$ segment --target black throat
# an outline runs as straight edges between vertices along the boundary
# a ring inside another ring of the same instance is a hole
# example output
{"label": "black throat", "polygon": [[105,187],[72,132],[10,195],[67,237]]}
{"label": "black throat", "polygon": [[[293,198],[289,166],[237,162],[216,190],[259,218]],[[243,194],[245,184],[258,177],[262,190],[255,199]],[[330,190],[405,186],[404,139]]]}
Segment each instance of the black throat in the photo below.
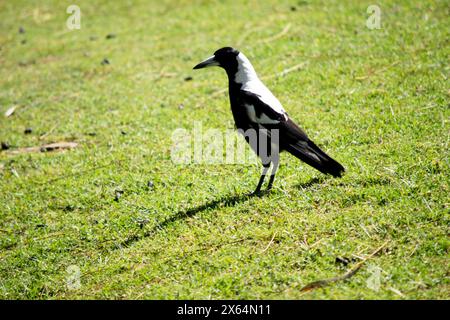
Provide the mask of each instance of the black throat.
{"label": "black throat", "polygon": [[227,74],[230,84],[233,82],[234,82],[235,76],[238,70],[238,64],[236,60],[228,63],[226,64],[228,65],[223,66]]}
{"label": "black throat", "polygon": [[237,93],[240,89],[242,86],[242,84],[235,82],[235,77],[238,71],[238,65],[237,56],[235,59],[231,59],[222,63],[221,65],[225,70],[227,74],[229,82],[229,88],[230,98],[232,98],[232,94]]}
{"label": "black throat", "polygon": [[235,123],[236,127],[239,129],[246,130],[249,128],[246,114],[245,109],[241,105],[239,97],[242,84],[235,81],[235,77],[237,73],[238,69],[238,63],[236,59],[232,59],[234,60],[228,63],[224,67],[228,77],[229,87],[229,97],[231,109]]}

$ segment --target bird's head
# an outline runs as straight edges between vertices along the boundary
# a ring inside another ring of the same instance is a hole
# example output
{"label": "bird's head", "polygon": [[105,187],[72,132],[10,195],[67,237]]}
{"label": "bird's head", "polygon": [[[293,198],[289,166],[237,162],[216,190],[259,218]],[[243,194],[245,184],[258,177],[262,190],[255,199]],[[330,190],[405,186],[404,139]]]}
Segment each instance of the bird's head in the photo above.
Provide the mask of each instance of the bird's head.
{"label": "bird's head", "polygon": [[199,69],[214,66],[218,66],[223,68],[228,71],[237,67],[237,58],[240,53],[239,51],[231,47],[225,47],[216,51],[213,56],[208,58],[196,65],[193,69]]}
{"label": "bird's head", "polygon": [[196,65],[193,69],[199,69],[208,67],[213,66],[218,66],[223,68],[227,72],[230,82],[241,84],[258,78],[254,69],[250,61],[246,58],[244,54],[235,49],[231,47],[225,47],[216,51],[213,56],[208,58]]}

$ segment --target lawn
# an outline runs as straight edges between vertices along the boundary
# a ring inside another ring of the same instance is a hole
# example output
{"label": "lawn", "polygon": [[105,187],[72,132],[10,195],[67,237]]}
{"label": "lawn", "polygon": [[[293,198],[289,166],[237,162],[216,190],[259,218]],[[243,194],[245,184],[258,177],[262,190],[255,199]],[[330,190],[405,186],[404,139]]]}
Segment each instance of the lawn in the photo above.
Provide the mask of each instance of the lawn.
{"label": "lawn", "polygon": [[[450,295],[449,272],[449,184],[450,98],[449,71],[450,7],[448,1],[289,1],[77,1],[81,14],[81,29],[69,30],[66,25],[68,1],[0,1],[0,140],[3,144],[0,159],[0,299],[447,299]],[[178,164],[171,161],[172,134],[178,127],[191,131],[199,121],[205,129],[230,130],[234,126],[226,90],[227,75],[218,68],[195,71],[192,67],[222,46],[234,46],[246,54],[260,76],[289,113],[322,148],[347,168],[343,179],[327,177],[288,154],[283,154],[273,192],[260,197],[248,197],[259,179],[259,164]],[[311,282],[341,276],[360,265],[357,274],[309,291],[301,289]],[[380,30],[366,27],[367,7],[375,3],[381,10]],[[70,150],[39,152],[42,145],[64,141],[78,144]],[[24,147],[38,147],[32,152],[24,152]]]}

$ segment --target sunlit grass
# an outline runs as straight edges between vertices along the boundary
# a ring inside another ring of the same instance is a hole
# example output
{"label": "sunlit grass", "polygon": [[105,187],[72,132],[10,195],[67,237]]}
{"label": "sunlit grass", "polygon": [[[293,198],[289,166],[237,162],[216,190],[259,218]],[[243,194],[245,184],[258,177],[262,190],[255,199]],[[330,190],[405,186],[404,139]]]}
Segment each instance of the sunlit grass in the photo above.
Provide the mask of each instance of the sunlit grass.
{"label": "sunlit grass", "polygon": [[[382,29],[370,31],[366,26],[368,3],[357,1],[251,1],[243,5],[233,1],[191,1],[77,2],[82,11],[81,30],[67,31],[66,3],[58,1],[23,2],[0,2],[0,139],[13,149],[60,141],[78,141],[79,147],[59,153],[0,154],[0,297],[6,299],[114,298],[181,299],[239,298],[324,299],[448,299],[449,162],[449,9],[447,1],[377,1],[382,11]],[[260,168],[255,165],[176,165],[170,160],[171,136],[176,128],[192,129],[195,121],[202,121],[204,128],[232,129],[233,125],[227,94],[216,92],[226,87],[226,75],[219,69],[192,71],[192,66],[227,44],[244,51],[288,112],[322,148],[344,165],[348,171],[342,179],[328,178],[285,153],[272,193],[263,197],[246,197],[256,186]],[[387,246],[350,279],[305,293],[299,290],[310,282],[341,275],[385,242]],[[80,289],[67,288],[68,266],[77,265],[81,270]],[[374,266],[382,269],[379,290],[366,286]],[[305,66],[283,76],[272,76],[303,62]],[[2,114],[13,105],[16,113],[7,118]],[[341,264],[337,258],[346,258],[348,265]]]}

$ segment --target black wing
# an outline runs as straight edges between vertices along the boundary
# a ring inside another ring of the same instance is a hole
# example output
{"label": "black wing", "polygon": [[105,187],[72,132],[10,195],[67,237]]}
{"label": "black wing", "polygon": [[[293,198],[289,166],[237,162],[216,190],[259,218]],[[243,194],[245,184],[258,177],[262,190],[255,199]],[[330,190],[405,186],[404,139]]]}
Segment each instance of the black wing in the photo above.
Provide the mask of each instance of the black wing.
{"label": "black wing", "polygon": [[262,101],[258,95],[247,91],[241,90],[243,103],[253,105],[255,112],[258,117],[262,114],[266,115],[269,119],[273,120],[273,123],[259,123],[258,125],[268,129],[279,129],[279,138],[280,150],[285,150],[323,173],[335,176],[341,176],[345,170],[343,166],[330,157],[317,146],[298,125],[291,120],[286,113],[280,113],[275,110],[269,105]]}
{"label": "black wing", "polygon": [[289,118],[286,122],[280,123],[280,149],[285,150],[323,173],[332,175],[339,178],[345,170],[343,166],[329,156],[317,146],[314,142],[309,139],[304,131],[300,128]]}
{"label": "black wing", "polygon": [[270,119],[274,121],[286,121],[287,117],[287,113],[280,113],[275,110],[269,105],[262,101],[260,95],[244,90],[240,90],[240,97],[243,104],[253,105],[257,117],[259,117],[263,114],[267,116]]}

